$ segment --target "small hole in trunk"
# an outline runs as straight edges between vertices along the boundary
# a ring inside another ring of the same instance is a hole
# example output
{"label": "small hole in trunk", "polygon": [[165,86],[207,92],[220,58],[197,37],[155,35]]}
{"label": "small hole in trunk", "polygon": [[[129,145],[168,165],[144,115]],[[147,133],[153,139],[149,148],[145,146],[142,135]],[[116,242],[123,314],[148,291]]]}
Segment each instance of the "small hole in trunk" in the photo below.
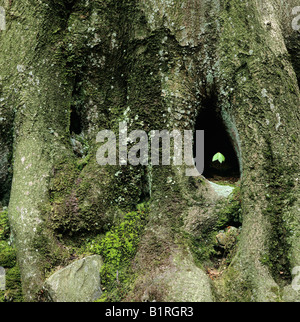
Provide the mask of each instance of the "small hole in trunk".
{"label": "small hole in trunk", "polygon": [[82,132],[82,128],[81,119],[77,112],[73,107],[71,111],[70,122],[70,134],[74,133],[75,134],[80,134]]}

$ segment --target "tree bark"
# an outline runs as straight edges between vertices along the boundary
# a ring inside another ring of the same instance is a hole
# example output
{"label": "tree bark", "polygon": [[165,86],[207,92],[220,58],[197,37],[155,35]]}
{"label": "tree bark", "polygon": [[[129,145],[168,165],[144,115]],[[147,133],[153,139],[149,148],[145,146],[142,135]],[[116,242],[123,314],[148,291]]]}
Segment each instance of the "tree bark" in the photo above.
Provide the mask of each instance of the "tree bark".
{"label": "tree bark", "polygon": [[[125,297],[130,300],[209,301],[259,301],[296,300],[300,296],[291,287],[293,267],[300,265],[299,250],[299,158],[300,102],[299,33],[291,28],[292,17],[291,12],[297,1],[282,4],[281,0],[217,1],[178,0],[174,2],[156,0],[112,1],[48,0],[38,1],[0,1],[6,11],[7,29],[0,33],[1,50],[0,61],[0,125],[1,129],[0,146],[7,159],[0,159],[0,181],[8,182],[9,154],[13,155],[13,176],[9,205],[9,214],[22,274],[22,284],[26,300],[36,301],[43,284],[47,268],[63,264],[69,255],[63,242],[71,238],[76,244],[76,236],[94,236],[104,231],[126,212],[145,200],[150,199],[149,220],[131,267],[137,276],[134,287]],[[186,240],[186,222],[192,218],[195,208],[199,221],[205,206],[215,212],[216,198],[205,177],[194,178],[186,176],[187,166],[99,166],[96,161],[96,137],[99,130],[108,129],[118,133],[120,121],[127,122],[129,134],[132,130],[197,130],[197,118],[207,108],[218,110],[234,145],[241,173],[242,231],[236,254],[222,276],[214,283],[193,258],[191,248]],[[72,129],[79,133],[89,148],[89,156],[82,161],[78,155]]]}
{"label": "tree bark", "polygon": [[[237,129],[242,157],[242,186],[243,230],[238,253],[229,270],[235,272],[236,277],[250,284],[252,289],[251,298],[262,301],[275,299],[277,285],[283,277],[291,278],[291,268],[297,265],[297,234],[295,224],[297,216],[299,188],[298,184],[299,170],[299,154],[294,145],[299,143],[298,125],[299,115],[299,89],[296,76],[286,47],[279,17],[279,1],[254,1],[246,6],[230,0],[224,13],[224,23],[220,43],[220,59],[221,63],[220,92],[224,118],[234,120]],[[267,255],[270,262],[268,267],[262,263],[262,257]]]}

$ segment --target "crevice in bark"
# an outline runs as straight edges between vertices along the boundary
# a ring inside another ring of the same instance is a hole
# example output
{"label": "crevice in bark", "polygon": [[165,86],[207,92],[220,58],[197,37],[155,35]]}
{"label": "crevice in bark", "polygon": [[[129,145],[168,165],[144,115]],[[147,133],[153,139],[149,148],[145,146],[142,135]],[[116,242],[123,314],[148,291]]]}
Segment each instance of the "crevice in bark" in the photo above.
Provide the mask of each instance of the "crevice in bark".
{"label": "crevice in bark", "polygon": [[[0,190],[0,206],[8,206],[10,197],[11,186],[12,182],[12,171],[9,169],[7,169],[5,174],[3,175],[5,176],[4,181],[0,182],[1,183]],[[9,163],[12,161],[8,161]],[[0,180],[2,179],[1,177]]]}
{"label": "crevice in bark", "polygon": [[297,77],[298,85],[300,88],[300,54],[299,50],[300,46],[299,47],[300,41],[300,33],[299,33],[295,36],[288,37],[290,38],[286,40],[288,52],[289,52],[291,58],[291,62],[293,66]]}
{"label": "crevice in bark", "polygon": [[141,193],[139,198],[140,198],[138,203],[146,203],[150,200],[151,196],[151,179],[152,181],[151,174],[151,169],[149,168],[144,167],[143,172],[141,179]]}
{"label": "crevice in bark", "polygon": [[10,129],[6,129],[7,133],[9,133],[7,137],[7,142],[0,142],[0,209],[2,204],[2,206],[8,206],[9,202],[12,182],[12,151],[13,149],[11,140],[10,142]]}
{"label": "crevice in bark", "polygon": [[269,254],[265,255],[262,261],[269,266],[271,274],[276,282],[281,286],[292,282],[291,271],[291,265],[289,255],[291,251],[288,240],[291,233],[288,226],[285,222],[284,212],[285,212],[287,206],[292,206],[295,201],[292,191],[294,184],[291,178],[296,169],[289,168],[285,166],[283,160],[275,158],[270,139],[267,140],[268,148],[268,153],[267,155],[270,162],[265,168],[265,169],[269,176],[269,192],[268,194],[269,204],[268,208],[264,210],[264,215],[269,216],[272,228],[270,233],[271,237],[271,241],[269,245]]}
{"label": "crevice in bark", "polygon": [[83,104],[83,99],[78,75],[76,75],[74,79],[74,85],[72,95],[72,102],[70,108],[70,116],[69,127],[70,139],[73,151],[76,157],[82,158],[87,155],[89,146],[86,140],[85,135],[85,129],[84,118],[82,114]]}
{"label": "crevice in bark", "polygon": [[77,111],[76,112],[76,108],[72,107],[71,111],[70,120],[70,134],[74,133],[75,134],[80,134],[82,131],[82,125],[81,118]]}
{"label": "crevice in bark", "polygon": [[46,0],[43,2],[47,3],[54,12],[56,17],[60,17],[63,24],[65,24],[65,28],[69,17],[74,7],[78,1],[76,0],[52,0],[50,1]]}
{"label": "crevice in bark", "polygon": [[[202,108],[199,113],[196,120],[195,130],[204,130],[205,139],[204,156],[204,170],[203,175],[208,179],[213,179],[232,178],[233,181],[238,181],[240,177],[240,169],[238,159],[231,139],[228,133],[217,104],[217,96],[213,94],[203,101]],[[218,161],[212,162],[213,156],[220,151],[225,157],[225,162],[219,163]],[[195,146],[194,148],[194,154],[195,152]]]}

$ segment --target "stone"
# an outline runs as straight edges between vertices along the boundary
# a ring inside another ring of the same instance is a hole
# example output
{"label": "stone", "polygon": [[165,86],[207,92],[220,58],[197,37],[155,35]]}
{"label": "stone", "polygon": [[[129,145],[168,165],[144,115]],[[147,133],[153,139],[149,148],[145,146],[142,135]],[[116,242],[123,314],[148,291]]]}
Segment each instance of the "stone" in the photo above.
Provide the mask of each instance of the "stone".
{"label": "stone", "polygon": [[226,233],[225,233],[221,231],[216,236],[217,241],[220,246],[225,247],[227,241],[227,237]]}
{"label": "stone", "polygon": [[240,231],[241,230],[237,228],[232,226],[228,226],[225,231],[218,231],[220,232],[216,235],[216,239],[218,243],[221,247],[229,249],[230,248],[236,243],[238,235],[239,235]]}
{"label": "stone", "polygon": [[213,182],[209,181],[210,184],[213,189],[218,196],[218,197],[223,198],[228,198],[230,196],[234,189],[233,187],[225,185],[220,185]]}
{"label": "stone", "polygon": [[56,272],[48,278],[46,280],[44,284],[44,291],[49,301],[56,302],[93,302],[101,296],[102,292],[100,285],[100,269],[103,264],[101,256],[97,255],[93,255],[75,261],[64,268]]}

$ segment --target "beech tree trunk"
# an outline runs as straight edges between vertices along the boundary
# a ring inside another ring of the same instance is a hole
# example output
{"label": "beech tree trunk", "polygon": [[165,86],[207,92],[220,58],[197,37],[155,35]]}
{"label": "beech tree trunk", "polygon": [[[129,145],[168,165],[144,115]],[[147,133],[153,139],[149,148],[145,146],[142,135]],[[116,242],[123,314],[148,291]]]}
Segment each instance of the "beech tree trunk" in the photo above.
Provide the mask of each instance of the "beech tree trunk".
{"label": "beech tree trunk", "polygon": [[[63,264],[68,252],[64,243],[76,243],[78,236],[92,236],[105,231],[123,212],[135,209],[136,205],[149,199],[150,205],[149,220],[131,267],[138,277],[126,299],[138,301],[148,300],[167,301],[258,301],[299,300],[299,294],[291,287],[293,267],[300,266],[299,186],[300,102],[299,82],[300,72],[299,32],[292,28],[292,10],[298,1],[263,0],[177,0],[173,1],[153,0],[92,1],[76,0],[2,1],[0,5],[6,10],[6,30],[0,32],[0,148],[0,178],[3,189],[1,199],[10,191],[9,217],[22,275],[22,283],[26,301],[36,301],[44,282],[47,269]],[[242,230],[235,255],[221,277],[213,282],[200,264],[195,262],[190,245],[186,240],[186,222],[200,223],[205,209],[213,212],[216,204],[214,193],[205,177],[186,177],[187,165],[177,166],[99,166],[96,159],[97,148],[96,137],[100,130],[107,129],[118,133],[120,121],[127,122],[129,132],[140,128],[148,133],[152,130],[197,130],[197,119],[207,107],[220,115],[233,144],[238,161],[241,177]],[[89,157],[80,163],[85,143],[89,150]],[[73,136],[72,131],[85,140],[80,146]],[[11,187],[8,171],[11,162],[13,172]]]}

